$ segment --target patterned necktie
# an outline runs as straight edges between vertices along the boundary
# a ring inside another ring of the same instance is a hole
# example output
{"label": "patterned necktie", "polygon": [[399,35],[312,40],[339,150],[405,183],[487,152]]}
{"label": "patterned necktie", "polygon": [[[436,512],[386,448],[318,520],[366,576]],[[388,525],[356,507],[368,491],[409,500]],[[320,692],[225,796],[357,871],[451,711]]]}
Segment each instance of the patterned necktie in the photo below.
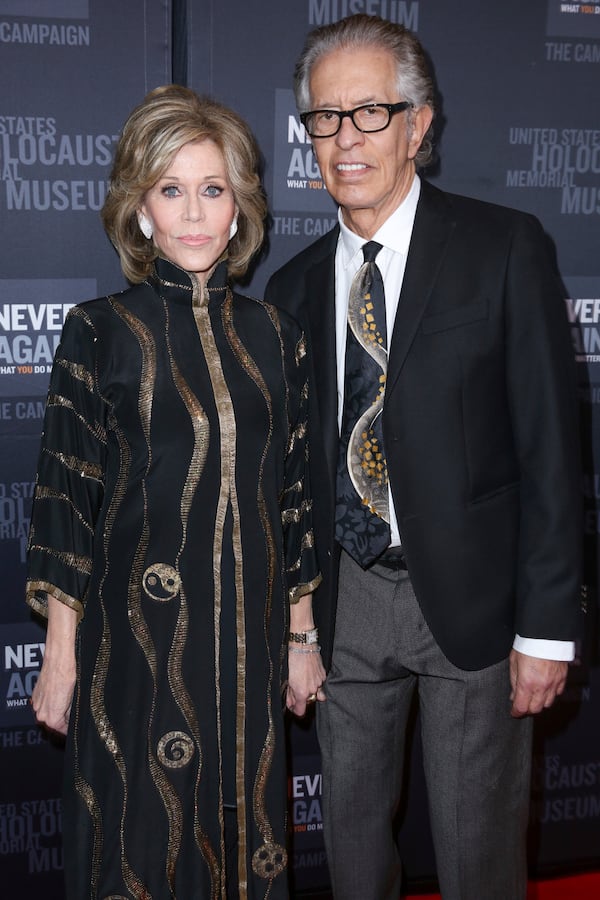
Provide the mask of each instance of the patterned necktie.
{"label": "patterned necktie", "polygon": [[388,481],[381,426],[387,367],[387,346],[384,289],[381,273],[374,260],[382,246],[374,241],[363,245],[364,262],[353,279],[349,297],[345,369],[344,403],[337,477],[336,522],[336,539],[364,569],[371,564],[390,544]]}

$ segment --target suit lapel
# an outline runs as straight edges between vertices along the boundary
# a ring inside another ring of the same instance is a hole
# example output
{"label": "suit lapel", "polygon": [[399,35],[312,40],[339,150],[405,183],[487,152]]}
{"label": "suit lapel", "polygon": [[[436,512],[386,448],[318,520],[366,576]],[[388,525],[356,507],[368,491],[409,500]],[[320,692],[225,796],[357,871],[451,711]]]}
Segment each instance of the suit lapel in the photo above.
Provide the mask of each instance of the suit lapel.
{"label": "suit lapel", "polygon": [[444,194],[423,181],[414,224],[390,348],[386,389],[386,395],[390,392],[398,378],[437,279],[454,225]]}

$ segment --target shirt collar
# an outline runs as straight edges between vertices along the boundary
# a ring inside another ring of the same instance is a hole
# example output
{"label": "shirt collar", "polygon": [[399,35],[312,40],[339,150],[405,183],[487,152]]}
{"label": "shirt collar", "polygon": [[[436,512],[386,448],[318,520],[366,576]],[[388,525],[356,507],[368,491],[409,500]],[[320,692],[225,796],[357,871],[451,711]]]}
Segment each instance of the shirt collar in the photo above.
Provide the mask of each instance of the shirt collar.
{"label": "shirt collar", "polygon": [[[393,252],[407,255],[420,192],[421,183],[419,176],[415,175],[408,194],[397,208],[381,226],[372,238]],[[343,221],[341,208],[338,208],[338,220],[340,228],[340,241],[338,246],[342,253],[342,263],[345,268],[352,266],[354,258],[360,251],[365,243],[365,239],[359,236],[348,228]]]}

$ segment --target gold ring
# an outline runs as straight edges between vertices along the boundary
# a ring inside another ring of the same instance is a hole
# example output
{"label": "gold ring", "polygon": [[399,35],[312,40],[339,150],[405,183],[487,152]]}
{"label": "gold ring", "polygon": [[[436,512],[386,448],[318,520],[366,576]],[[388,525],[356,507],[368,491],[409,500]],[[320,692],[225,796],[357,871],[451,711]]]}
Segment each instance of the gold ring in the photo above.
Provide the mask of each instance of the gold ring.
{"label": "gold ring", "polygon": [[311,693],[307,698],[306,702],[309,703],[315,702],[317,699],[317,694],[315,693]]}

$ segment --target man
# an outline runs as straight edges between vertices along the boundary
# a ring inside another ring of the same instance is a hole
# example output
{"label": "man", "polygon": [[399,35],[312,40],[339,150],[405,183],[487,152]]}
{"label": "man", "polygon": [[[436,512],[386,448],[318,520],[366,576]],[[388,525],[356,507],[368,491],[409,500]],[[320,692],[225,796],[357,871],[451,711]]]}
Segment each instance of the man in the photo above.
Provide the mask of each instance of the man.
{"label": "man", "polygon": [[[572,357],[562,297],[538,221],[529,215],[438,191],[415,174],[429,159],[434,91],[421,46],[411,32],[376,17],[358,15],[312,32],[296,70],[296,98],[327,188],[339,205],[339,225],[277,272],[268,285],[266,298],[291,310],[307,329],[313,372],[310,433],[315,537],[325,585],[314,595],[321,643],[329,675],[319,694],[318,728],[323,760],[325,838],[335,900],[397,900],[400,888],[400,862],[393,837],[393,821],[399,807],[406,722],[413,692],[419,695],[425,770],[438,873],[443,900],[520,900],[526,893],[525,835],[527,820],[532,721],[563,689],[577,631],[580,557],[578,452]],[[307,700],[295,660],[295,712],[302,714]],[[371,391],[371,415],[355,410]],[[374,363],[376,387],[365,385]],[[385,323],[375,309],[383,301]]]}

